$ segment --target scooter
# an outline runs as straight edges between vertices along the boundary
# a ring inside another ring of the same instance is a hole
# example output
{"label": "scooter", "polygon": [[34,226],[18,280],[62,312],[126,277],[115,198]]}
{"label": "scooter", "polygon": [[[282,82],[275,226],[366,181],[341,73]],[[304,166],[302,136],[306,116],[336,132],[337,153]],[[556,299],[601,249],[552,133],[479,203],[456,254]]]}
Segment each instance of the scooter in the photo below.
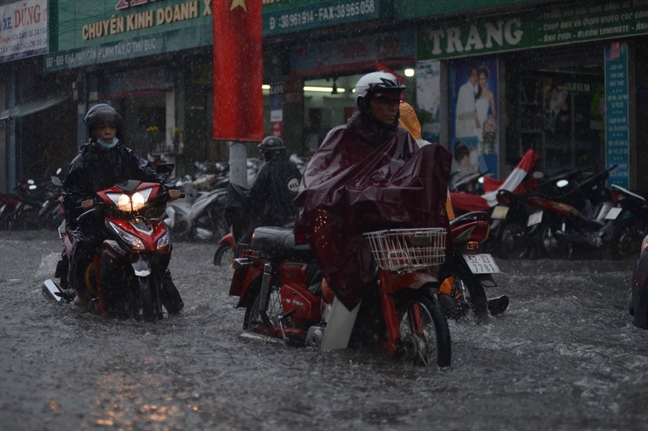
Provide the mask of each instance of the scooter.
{"label": "scooter", "polygon": [[375,280],[360,304],[351,311],[335,296],[317,268],[312,251],[308,245],[296,243],[292,229],[260,227],[256,229],[248,247],[233,262],[234,271],[229,294],[239,298],[237,306],[245,308],[242,337],[280,340],[289,345],[314,346],[325,350],[343,348],[355,343],[377,345],[391,357],[405,359],[421,365],[431,365],[434,361],[440,366],[448,366],[451,362],[451,342],[447,321],[437,298],[438,280],[428,272],[428,268],[440,265],[445,257],[445,229],[401,229],[366,233],[378,270]]}
{"label": "scooter", "polygon": [[[163,282],[172,252],[172,246],[169,233],[165,224],[159,217],[169,197],[160,184],[131,180],[97,192],[94,206],[77,217],[77,223],[87,223],[93,218],[102,219],[101,235],[105,238],[85,271],[84,281],[89,297],[88,309],[102,315],[150,321],[163,318]],[[67,267],[75,240],[73,234],[63,221],[58,231],[64,247],[63,258],[57,267],[55,277],[61,280],[61,285],[50,279],[44,282],[42,289],[45,296],[58,302],[71,302],[75,296],[66,283]],[[174,165],[161,165],[156,168],[159,173],[171,173]]]}
{"label": "scooter", "polygon": [[192,185],[192,181],[180,184],[186,197],[169,203],[166,209],[166,215],[164,220],[168,227],[182,239],[210,241],[221,238],[228,230],[224,218],[224,206],[227,194],[224,187],[209,191],[197,191]]}

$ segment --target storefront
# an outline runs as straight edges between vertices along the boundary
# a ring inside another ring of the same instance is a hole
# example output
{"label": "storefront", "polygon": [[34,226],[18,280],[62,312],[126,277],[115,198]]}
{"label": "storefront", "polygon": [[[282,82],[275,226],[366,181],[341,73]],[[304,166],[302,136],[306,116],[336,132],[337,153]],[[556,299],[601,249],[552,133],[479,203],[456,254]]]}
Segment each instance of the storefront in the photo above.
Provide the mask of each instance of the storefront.
{"label": "storefront", "polygon": [[18,181],[30,179],[43,182],[60,167],[64,167],[77,151],[67,151],[61,142],[75,142],[75,123],[66,121],[64,112],[74,112],[74,106],[70,94],[63,89],[71,89],[70,80],[44,80],[42,56],[47,52],[48,40],[47,0],[34,0],[29,2],[4,2],[0,7],[0,19],[2,30],[0,40],[0,193],[12,193]]}
{"label": "storefront", "polygon": [[87,138],[83,125],[83,115],[92,104],[107,101],[125,116],[124,130],[127,144],[143,156],[160,157],[169,162],[183,162],[186,153],[199,160],[204,160],[209,135],[197,130],[208,130],[211,123],[211,106],[204,100],[198,115],[187,118],[187,99],[194,103],[195,95],[187,96],[185,89],[189,88],[203,94],[204,88],[193,85],[195,64],[210,63],[212,55],[212,28],[211,3],[202,1],[171,0],[166,2],[127,2],[116,0],[106,0],[89,5],[84,2],[62,1],[53,3],[50,18],[56,20],[50,43],[50,53],[45,56],[45,71],[58,76],[73,76],[76,80],[73,92],[78,105],[78,132],[77,145],[83,144]]}
{"label": "storefront", "polygon": [[545,171],[550,174],[570,169],[587,167],[598,170],[617,165],[609,182],[632,188],[646,187],[645,174],[638,169],[642,160],[646,163],[647,149],[639,144],[640,129],[645,126],[638,120],[646,108],[641,99],[644,62],[638,60],[645,49],[648,31],[648,4],[642,1],[618,2],[589,1],[551,8],[474,18],[467,21],[451,22],[419,29],[417,52],[417,106],[428,118],[423,126],[427,138],[447,145],[455,154],[455,170],[463,173],[488,170],[503,178],[530,147],[541,157]]}

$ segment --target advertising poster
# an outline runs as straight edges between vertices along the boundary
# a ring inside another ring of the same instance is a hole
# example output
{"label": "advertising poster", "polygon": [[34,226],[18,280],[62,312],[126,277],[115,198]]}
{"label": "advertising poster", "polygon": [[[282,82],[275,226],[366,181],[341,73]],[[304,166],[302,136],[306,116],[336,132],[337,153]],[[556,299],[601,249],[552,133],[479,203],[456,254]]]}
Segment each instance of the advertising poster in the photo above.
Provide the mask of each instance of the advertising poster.
{"label": "advertising poster", "polygon": [[47,0],[30,0],[29,2],[21,1],[0,6],[0,62],[44,54],[48,52],[48,47]]}
{"label": "advertising poster", "polygon": [[627,42],[612,42],[605,45],[605,106],[606,160],[606,169],[617,164],[617,169],[611,172],[608,183],[615,184],[627,188],[629,184],[629,141],[628,118],[628,75]]}
{"label": "advertising poster", "polygon": [[452,178],[452,183],[456,182],[467,175],[489,171],[489,176],[497,179],[498,164],[497,95],[497,65],[495,56],[473,57],[455,60],[450,64],[450,125],[451,149],[453,157]]}
{"label": "advertising poster", "polygon": [[439,109],[441,101],[440,92],[440,61],[436,60],[430,60],[417,62],[416,84],[417,86],[417,111],[421,125],[423,139],[433,143],[439,143],[440,124]]}

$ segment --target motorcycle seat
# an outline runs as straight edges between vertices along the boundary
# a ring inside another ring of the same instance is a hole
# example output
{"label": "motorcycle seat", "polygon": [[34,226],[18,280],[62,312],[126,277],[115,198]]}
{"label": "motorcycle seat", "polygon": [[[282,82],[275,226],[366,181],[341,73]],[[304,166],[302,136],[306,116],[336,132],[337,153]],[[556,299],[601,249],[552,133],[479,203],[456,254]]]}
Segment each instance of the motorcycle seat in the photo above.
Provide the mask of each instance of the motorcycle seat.
{"label": "motorcycle seat", "polygon": [[302,244],[296,245],[293,230],[289,228],[273,227],[257,227],[254,231],[250,244],[250,248],[277,259],[295,258],[304,259],[313,259],[313,253],[308,244]]}

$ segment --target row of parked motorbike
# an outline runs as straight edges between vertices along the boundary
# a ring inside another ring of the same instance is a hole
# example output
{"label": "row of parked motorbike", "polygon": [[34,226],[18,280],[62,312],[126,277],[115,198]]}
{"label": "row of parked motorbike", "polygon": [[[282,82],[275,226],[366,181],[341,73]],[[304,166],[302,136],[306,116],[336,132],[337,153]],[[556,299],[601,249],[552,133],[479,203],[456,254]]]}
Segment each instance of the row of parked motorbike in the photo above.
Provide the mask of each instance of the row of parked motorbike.
{"label": "row of parked motorbike", "polygon": [[[18,182],[13,193],[0,193],[0,230],[20,230],[46,228],[57,228],[63,220],[63,213],[58,199],[62,192],[62,188],[56,185],[49,179],[40,182],[30,179]],[[58,169],[55,175],[60,175],[62,169]]]}
{"label": "row of parked motorbike", "polygon": [[[616,167],[596,172],[584,169],[576,169],[547,178],[538,171],[531,170],[520,186],[514,191],[498,190],[496,196],[497,204],[488,210],[491,232],[486,248],[495,255],[503,259],[538,258],[569,259],[583,256],[618,259],[636,257],[643,239],[648,233],[648,193],[632,190],[616,185],[606,186],[609,177]],[[461,205],[457,206],[458,198],[452,203],[461,214]]]}

